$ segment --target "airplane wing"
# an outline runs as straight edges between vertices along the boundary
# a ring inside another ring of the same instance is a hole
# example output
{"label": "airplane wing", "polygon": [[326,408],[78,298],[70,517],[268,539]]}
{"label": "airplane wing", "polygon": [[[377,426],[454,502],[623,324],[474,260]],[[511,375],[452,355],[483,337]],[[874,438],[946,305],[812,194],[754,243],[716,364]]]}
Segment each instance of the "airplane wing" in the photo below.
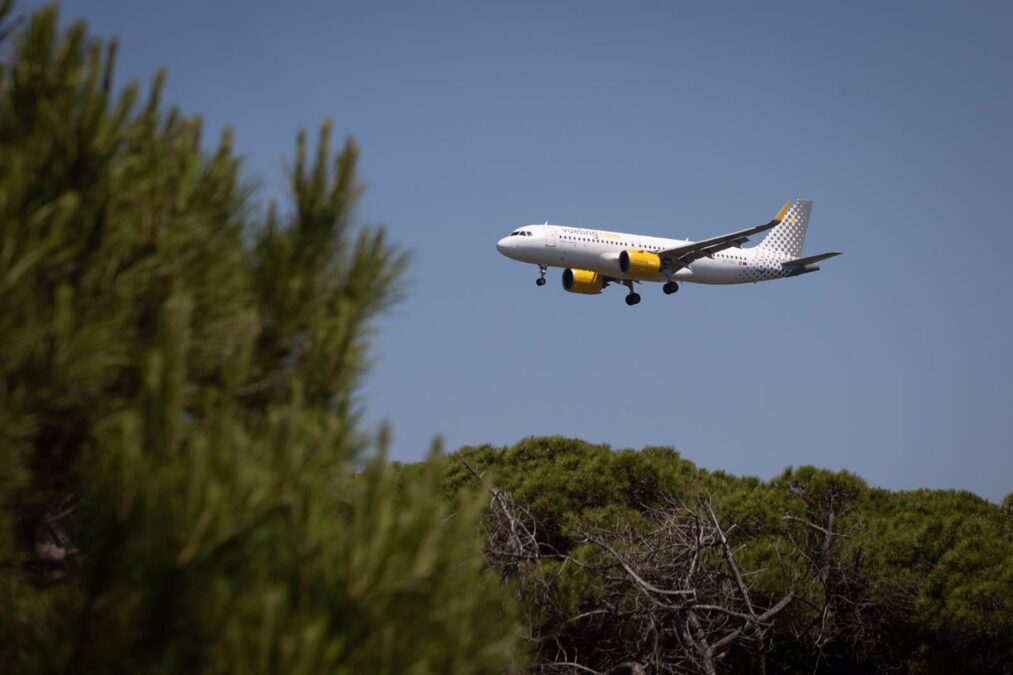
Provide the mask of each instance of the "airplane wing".
{"label": "airplane wing", "polygon": [[768,223],[728,234],[692,243],[658,252],[657,255],[661,258],[663,270],[674,271],[687,266],[697,259],[704,257],[710,257],[715,253],[728,248],[740,246],[747,241],[749,236],[772,229],[778,225],[785,209],[777,217]]}

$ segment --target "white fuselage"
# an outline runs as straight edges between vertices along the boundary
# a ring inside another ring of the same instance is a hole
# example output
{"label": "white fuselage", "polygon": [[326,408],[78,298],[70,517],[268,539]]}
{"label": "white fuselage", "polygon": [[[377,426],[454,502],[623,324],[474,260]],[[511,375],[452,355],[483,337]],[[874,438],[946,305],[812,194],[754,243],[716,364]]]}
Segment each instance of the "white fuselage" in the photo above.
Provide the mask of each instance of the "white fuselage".
{"label": "white fuselage", "polygon": [[523,226],[497,243],[498,250],[507,257],[524,262],[545,266],[589,270],[613,279],[622,280],[632,279],[644,281],[682,281],[707,284],[730,284],[755,282],[790,276],[790,270],[781,265],[790,258],[776,251],[757,247],[745,249],[733,247],[696,260],[686,267],[669,274],[659,273],[651,277],[625,275],[619,268],[619,255],[624,250],[634,250],[658,253],[688,245],[690,241],[574,227],[545,224]]}

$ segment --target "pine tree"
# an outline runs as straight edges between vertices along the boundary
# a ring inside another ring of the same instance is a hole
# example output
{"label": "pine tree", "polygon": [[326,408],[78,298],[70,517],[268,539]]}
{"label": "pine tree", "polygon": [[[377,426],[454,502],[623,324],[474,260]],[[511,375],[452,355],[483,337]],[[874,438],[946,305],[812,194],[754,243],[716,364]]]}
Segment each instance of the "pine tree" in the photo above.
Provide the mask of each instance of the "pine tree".
{"label": "pine tree", "polygon": [[140,86],[113,87],[116,45],[91,38],[81,22],[62,32],[52,6],[18,21],[10,0],[0,0],[0,469],[0,521],[0,661],[12,672],[466,672],[507,670],[516,658],[514,615],[495,578],[482,572],[477,529],[481,502],[462,498],[452,508],[441,496],[442,459],[435,450],[417,477],[404,485],[384,459],[385,432],[371,440],[359,428],[357,398],[375,318],[400,296],[405,255],[378,227],[355,227],[355,206],[362,189],[356,174],[357,148],[350,139],[334,154],[325,122],[312,157],[301,132],[290,177],[292,207],[287,215],[272,207],[262,222],[227,131],[210,153],[203,150],[200,119],[161,104],[162,72],[143,96]]}

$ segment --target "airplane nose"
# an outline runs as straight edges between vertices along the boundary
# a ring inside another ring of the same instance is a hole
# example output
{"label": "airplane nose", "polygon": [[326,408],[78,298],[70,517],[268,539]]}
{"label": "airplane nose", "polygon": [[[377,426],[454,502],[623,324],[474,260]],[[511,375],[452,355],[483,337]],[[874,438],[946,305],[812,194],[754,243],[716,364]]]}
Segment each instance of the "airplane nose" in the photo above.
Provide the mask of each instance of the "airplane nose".
{"label": "airplane nose", "polygon": [[504,237],[498,241],[496,245],[497,249],[501,254],[505,254],[507,248],[509,244],[509,237]]}

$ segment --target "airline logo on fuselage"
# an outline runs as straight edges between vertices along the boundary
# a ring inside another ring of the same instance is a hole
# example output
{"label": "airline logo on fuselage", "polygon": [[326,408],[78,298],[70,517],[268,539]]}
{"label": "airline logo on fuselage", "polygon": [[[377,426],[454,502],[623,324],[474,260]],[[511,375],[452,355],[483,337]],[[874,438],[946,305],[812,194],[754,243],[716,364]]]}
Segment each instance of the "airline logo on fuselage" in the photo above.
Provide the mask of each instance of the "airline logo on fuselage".
{"label": "airline logo on fuselage", "polygon": [[605,239],[621,239],[621,235],[611,232],[606,232],[591,230],[582,228],[564,227],[560,227],[561,231],[566,234],[585,237],[591,237]]}

